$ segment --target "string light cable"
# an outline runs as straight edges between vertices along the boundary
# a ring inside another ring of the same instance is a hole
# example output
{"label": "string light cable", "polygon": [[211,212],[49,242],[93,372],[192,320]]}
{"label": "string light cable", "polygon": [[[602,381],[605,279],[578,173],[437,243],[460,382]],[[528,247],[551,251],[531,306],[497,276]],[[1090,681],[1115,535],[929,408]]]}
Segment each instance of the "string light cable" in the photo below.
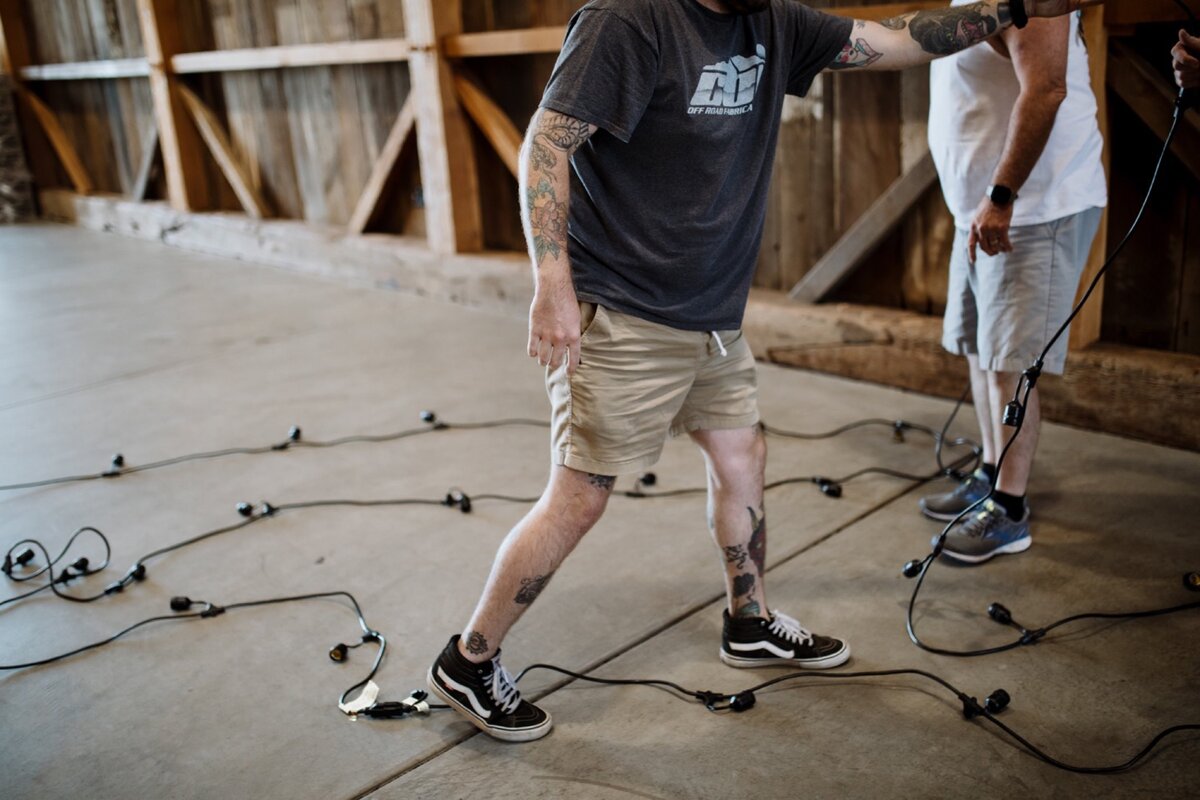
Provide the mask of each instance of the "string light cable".
{"label": "string light cable", "polygon": [[[1117,620],[1156,617],[1200,608],[1200,602],[1189,602],[1162,608],[1129,612],[1086,613],[1069,616],[1042,627],[1026,628],[1015,622],[1010,611],[1001,603],[991,603],[986,612],[994,622],[1019,630],[1018,638],[996,646],[965,650],[931,645],[921,639],[916,630],[914,614],[919,594],[931,567],[943,551],[948,534],[963,519],[976,512],[993,496],[996,489],[994,482],[987,494],[971,504],[945,525],[927,556],[909,562],[901,569],[904,576],[916,580],[906,611],[906,630],[911,641],[925,651],[944,656],[972,657],[989,655],[1044,641],[1049,633],[1065,625],[1084,620]],[[1102,279],[1138,229],[1150,202],[1168,152],[1175,137],[1183,110],[1183,103],[1177,103],[1172,122],[1139,209],[1123,238],[1093,278],[1079,301],[1045,346],[1033,364],[1022,373],[1011,401],[1004,410],[1003,424],[1014,429],[996,461],[998,475],[1011,447],[1023,430],[1029,399],[1042,373],[1046,357],[1087,303]],[[1189,588],[1200,588],[1200,576],[1190,573],[1184,576],[1184,584]]]}

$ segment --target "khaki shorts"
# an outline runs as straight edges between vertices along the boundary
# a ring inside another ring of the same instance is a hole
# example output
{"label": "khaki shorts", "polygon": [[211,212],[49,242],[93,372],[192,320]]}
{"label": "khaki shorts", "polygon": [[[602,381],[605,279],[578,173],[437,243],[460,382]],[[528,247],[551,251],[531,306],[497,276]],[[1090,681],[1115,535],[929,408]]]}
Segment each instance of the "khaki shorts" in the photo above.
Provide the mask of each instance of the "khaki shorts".
{"label": "khaki shorts", "polygon": [[741,331],[707,333],[674,329],[588,303],[581,303],[580,363],[574,375],[568,377],[565,366],[546,372],[547,391],[552,405],[552,457],[555,464],[588,473],[610,476],[639,473],[653,465],[659,458],[667,436],[700,430],[747,428],[759,424],[756,365],[749,347]]}

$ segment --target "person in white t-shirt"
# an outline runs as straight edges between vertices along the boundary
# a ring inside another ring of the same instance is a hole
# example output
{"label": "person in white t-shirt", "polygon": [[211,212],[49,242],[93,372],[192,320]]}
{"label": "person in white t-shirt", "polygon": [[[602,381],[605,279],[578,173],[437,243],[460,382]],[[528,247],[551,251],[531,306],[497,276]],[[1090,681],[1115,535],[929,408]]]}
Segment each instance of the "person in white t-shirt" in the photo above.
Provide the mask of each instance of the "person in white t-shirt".
{"label": "person in white t-shirt", "polygon": [[[979,47],[935,63],[931,70],[930,144],[946,200],[959,228],[951,262],[943,346],[969,360],[972,392],[984,450],[982,467],[951,491],[921,498],[920,509],[929,517],[950,521],[994,488],[993,496],[955,526],[947,537],[943,554],[963,563],[978,564],[1000,554],[1021,552],[1031,545],[1027,488],[1038,440],[1041,410],[1036,389],[1030,395],[1023,431],[1012,444],[997,475],[996,461],[1013,433],[1001,420],[1023,371],[1032,365],[1054,332],[1069,315],[1108,195],[1101,159],[1102,147],[1088,65],[1088,50],[1077,14],[1054,19],[1034,19],[1024,29],[1008,28]],[[1065,334],[1045,358],[1043,373],[1062,374],[1068,352]]]}

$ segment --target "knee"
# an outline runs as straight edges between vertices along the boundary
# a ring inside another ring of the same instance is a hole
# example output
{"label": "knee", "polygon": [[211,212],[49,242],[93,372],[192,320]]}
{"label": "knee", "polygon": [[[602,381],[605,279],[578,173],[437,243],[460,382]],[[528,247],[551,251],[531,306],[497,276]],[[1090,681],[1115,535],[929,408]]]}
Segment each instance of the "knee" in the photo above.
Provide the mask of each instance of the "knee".
{"label": "knee", "polygon": [[735,485],[748,479],[757,479],[765,469],[767,446],[765,439],[760,432],[756,431],[754,435],[740,442],[735,446],[729,446],[710,454],[710,467],[717,482],[721,485]]}

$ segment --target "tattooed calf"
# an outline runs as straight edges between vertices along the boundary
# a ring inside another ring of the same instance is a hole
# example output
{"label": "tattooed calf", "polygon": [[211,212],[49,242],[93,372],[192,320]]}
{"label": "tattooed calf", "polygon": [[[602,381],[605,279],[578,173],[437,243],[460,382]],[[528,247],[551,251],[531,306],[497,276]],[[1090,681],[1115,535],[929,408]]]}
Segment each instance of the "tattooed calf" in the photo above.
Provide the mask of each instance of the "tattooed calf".
{"label": "tattooed calf", "polygon": [[754,562],[759,574],[763,574],[765,569],[766,537],[767,533],[765,511],[760,517],[753,508],[747,507],[751,519],[752,531],[748,550],[750,559]]}
{"label": "tattooed calf", "polygon": [[529,605],[533,603],[546,587],[554,573],[521,580],[522,587],[514,598],[514,602],[523,605]]}
{"label": "tattooed calf", "polygon": [[616,480],[615,476],[610,476],[588,473],[587,477],[589,482],[592,486],[607,492],[613,489]]}
{"label": "tattooed calf", "polygon": [[723,547],[725,559],[727,564],[732,564],[738,569],[743,569],[748,556],[745,546],[741,545]]}
{"label": "tattooed calf", "polygon": [[481,655],[485,653],[489,650],[489,645],[485,637],[477,631],[471,631],[468,635],[465,647],[468,653],[475,655]]}
{"label": "tattooed calf", "polygon": [[756,617],[762,616],[760,604],[753,601],[743,605],[736,610],[735,616],[739,618]]}
{"label": "tattooed calf", "polygon": [[745,573],[735,576],[733,583],[733,592],[735,597],[741,597],[751,594],[754,590],[756,584],[756,580],[754,575],[750,573]]}

